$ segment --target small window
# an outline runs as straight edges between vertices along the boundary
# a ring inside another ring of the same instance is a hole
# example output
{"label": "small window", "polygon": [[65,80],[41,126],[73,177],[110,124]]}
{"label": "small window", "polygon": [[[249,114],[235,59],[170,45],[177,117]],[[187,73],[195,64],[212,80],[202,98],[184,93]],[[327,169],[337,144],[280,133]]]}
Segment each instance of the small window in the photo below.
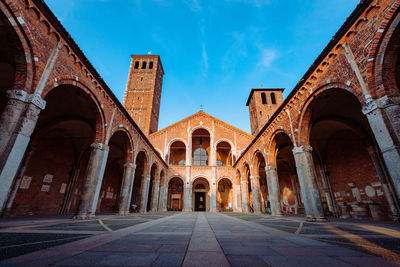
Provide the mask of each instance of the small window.
{"label": "small window", "polygon": [[262,111],[260,111],[260,115],[262,115]]}
{"label": "small window", "polygon": [[276,100],[275,93],[271,93],[271,100],[272,104],[276,104]]}
{"label": "small window", "polygon": [[147,63],[148,62],[143,62],[142,65],[142,69],[146,69]]}
{"label": "small window", "polygon": [[149,64],[149,69],[153,69],[153,63],[152,60]]}
{"label": "small window", "polygon": [[139,68],[139,61],[136,61],[135,64],[134,68],[137,69]]}
{"label": "small window", "polygon": [[264,92],[262,93],[261,94],[262,104],[267,104],[266,94]]}

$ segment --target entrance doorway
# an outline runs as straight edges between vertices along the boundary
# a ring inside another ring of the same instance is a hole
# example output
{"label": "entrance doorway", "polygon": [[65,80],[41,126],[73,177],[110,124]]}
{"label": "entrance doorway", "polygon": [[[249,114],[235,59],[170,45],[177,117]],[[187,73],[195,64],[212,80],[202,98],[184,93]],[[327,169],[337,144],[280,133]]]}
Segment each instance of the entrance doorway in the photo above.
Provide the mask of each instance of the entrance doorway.
{"label": "entrance doorway", "polygon": [[195,192],[195,211],[205,211],[206,209],[206,203],[205,196],[205,192]]}

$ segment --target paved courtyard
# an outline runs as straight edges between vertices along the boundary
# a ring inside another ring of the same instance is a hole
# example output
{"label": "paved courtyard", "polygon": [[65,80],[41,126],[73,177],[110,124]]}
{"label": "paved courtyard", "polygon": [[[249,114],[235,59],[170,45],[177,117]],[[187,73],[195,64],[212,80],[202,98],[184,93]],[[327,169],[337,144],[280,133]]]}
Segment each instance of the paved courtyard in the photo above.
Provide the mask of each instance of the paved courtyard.
{"label": "paved courtyard", "polygon": [[11,219],[0,220],[0,266],[311,266],[400,266],[400,228],[399,224],[366,222],[334,221],[327,223],[309,223],[298,217],[275,218],[264,215],[249,215],[230,213],[161,213],[157,214],[136,214],[128,217],[108,216],[99,216],[96,220],[78,221],[65,218]]}

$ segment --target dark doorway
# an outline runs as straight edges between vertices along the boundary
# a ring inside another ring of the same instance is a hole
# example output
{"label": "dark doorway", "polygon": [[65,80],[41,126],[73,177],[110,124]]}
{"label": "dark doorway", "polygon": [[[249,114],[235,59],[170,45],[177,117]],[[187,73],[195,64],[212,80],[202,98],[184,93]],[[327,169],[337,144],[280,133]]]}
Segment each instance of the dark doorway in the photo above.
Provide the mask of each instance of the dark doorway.
{"label": "dark doorway", "polygon": [[205,193],[206,192],[195,192],[195,211],[204,211],[206,210]]}

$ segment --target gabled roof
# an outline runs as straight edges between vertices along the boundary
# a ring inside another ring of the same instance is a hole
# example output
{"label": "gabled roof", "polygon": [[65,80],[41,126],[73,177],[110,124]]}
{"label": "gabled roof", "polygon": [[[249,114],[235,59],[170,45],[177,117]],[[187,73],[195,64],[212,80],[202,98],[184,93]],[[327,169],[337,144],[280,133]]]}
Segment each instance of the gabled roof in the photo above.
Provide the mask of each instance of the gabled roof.
{"label": "gabled roof", "polygon": [[169,129],[170,129],[177,125],[187,121],[196,117],[200,115],[207,117],[224,125],[231,129],[244,135],[252,139],[255,137],[235,127],[216,118],[208,114],[201,110],[201,111],[198,112],[173,124],[166,127],[160,130],[149,135],[149,138],[156,135],[166,131]]}
{"label": "gabled roof", "polygon": [[248,106],[252,97],[253,93],[256,91],[282,91],[282,92],[286,89],[282,88],[255,88],[251,90],[250,94],[246,103],[246,106]]}

